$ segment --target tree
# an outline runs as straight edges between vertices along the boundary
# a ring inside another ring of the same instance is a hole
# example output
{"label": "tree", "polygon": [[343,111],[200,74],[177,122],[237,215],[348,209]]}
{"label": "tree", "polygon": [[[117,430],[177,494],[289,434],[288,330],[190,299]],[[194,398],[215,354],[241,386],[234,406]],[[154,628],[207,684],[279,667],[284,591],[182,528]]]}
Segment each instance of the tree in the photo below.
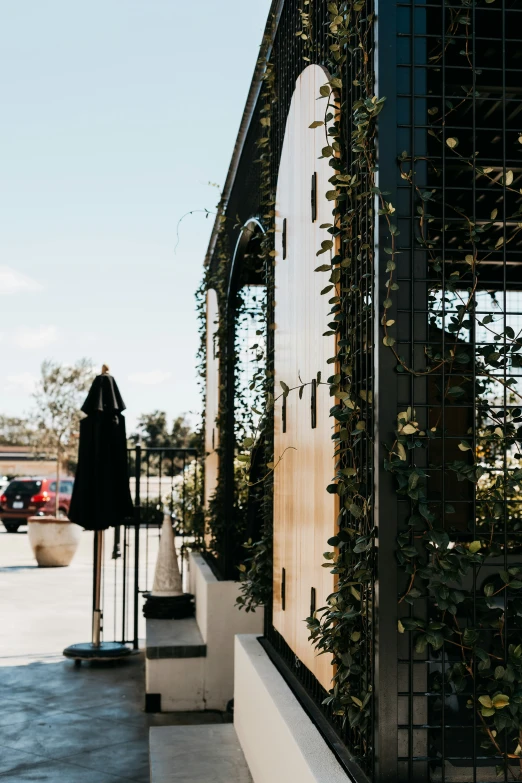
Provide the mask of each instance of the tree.
{"label": "tree", "polygon": [[[140,444],[147,449],[179,449],[196,448],[198,441],[198,433],[194,432],[186,418],[183,414],[175,418],[169,431],[167,413],[157,410],[147,414],[143,414],[139,417],[136,430],[128,439],[135,445]],[[147,469],[151,475],[156,474],[160,471],[167,476],[178,475],[189,460],[185,459],[180,455],[175,456],[166,452],[160,452],[147,455]]]}
{"label": "tree", "polygon": [[193,431],[185,415],[177,416],[173,421],[170,432],[168,428],[167,414],[163,411],[156,410],[148,414],[143,414],[138,418],[137,430],[131,437],[132,442],[137,444],[139,442],[146,448],[193,448],[197,435]]}
{"label": "tree", "polygon": [[8,446],[32,446],[34,443],[35,435],[34,430],[28,420],[24,418],[12,417],[0,415],[0,444]]}
{"label": "tree", "polygon": [[140,443],[147,448],[161,448],[170,445],[167,424],[167,416],[166,412],[157,410],[147,414],[142,414],[138,419],[136,432],[132,434],[130,439],[135,443]]}
{"label": "tree", "polygon": [[34,394],[35,406],[32,418],[37,446],[45,451],[51,452],[56,455],[57,468],[56,485],[56,516],[58,514],[60,475],[61,464],[75,457],[77,451],[79,423],[81,416],[80,407],[95,375],[91,360],[81,359],[71,366],[60,364],[51,360],[44,361],[41,366],[41,376]]}

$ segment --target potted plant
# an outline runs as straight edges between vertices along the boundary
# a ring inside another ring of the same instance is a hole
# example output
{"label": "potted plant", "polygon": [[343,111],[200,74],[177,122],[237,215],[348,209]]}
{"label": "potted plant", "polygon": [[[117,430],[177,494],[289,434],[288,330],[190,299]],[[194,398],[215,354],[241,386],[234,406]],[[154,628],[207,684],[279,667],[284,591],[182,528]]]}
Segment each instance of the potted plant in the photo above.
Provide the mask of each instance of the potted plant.
{"label": "potted plant", "polygon": [[54,514],[36,515],[28,519],[28,537],[38,565],[44,567],[68,566],[73,558],[80,541],[81,528],[69,521],[65,513],[60,508],[60,478],[62,464],[70,463],[76,452],[81,401],[89,387],[94,375],[91,362],[83,359],[72,366],[65,366],[48,360],[43,362],[41,369],[41,378],[34,396],[36,404],[33,420],[38,446],[42,451],[51,452],[56,456],[56,485]]}
{"label": "potted plant", "polygon": [[39,567],[59,567],[68,566],[72,560],[79,544],[82,531],[80,527],[72,523],[65,517],[59,517],[42,515],[30,517],[28,521],[28,539]]}

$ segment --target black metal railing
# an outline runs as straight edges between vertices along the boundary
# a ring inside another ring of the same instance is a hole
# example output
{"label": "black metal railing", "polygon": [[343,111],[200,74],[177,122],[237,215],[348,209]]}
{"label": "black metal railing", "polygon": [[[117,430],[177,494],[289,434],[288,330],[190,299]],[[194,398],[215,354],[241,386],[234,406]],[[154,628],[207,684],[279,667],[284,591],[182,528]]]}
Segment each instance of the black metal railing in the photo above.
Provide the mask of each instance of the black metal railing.
{"label": "black metal railing", "polygon": [[169,513],[172,518],[180,560],[181,573],[184,579],[187,551],[202,546],[203,534],[202,493],[202,467],[197,450],[189,448],[143,448],[139,445],[128,450],[130,483],[134,504],[134,518],[106,533],[102,572],[103,619],[103,641],[112,640],[128,644],[137,650],[144,635],[144,621],[142,617],[143,595],[152,589],[155,565],[164,514]]}

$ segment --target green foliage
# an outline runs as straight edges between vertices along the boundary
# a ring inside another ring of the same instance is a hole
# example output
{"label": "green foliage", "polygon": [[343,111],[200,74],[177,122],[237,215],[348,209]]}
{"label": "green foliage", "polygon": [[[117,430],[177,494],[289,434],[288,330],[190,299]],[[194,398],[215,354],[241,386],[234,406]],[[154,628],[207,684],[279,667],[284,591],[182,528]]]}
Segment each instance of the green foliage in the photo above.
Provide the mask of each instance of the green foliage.
{"label": "green foliage", "polygon": [[[521,523],[522,401],[516,384],[522,361],[522,334],[507,323],[492,292],[490,313],[477,317],[477,296],[488,292],[478,281],[485,264],[499,261],[498,253],[517,247],[522,229],[522,202],[513,171],[489,167],[487,150],[466,155],[464,138],[446,134],[449,117],[459,109],[455,103],[429,108],[430,126],[427,131],[453,168],[498,191],[498,204],[510,203],[509,215],[494,208],[486,219],[475,219],[447,200],[444,211],[451,216],[451,244],[442,247],[440,238],[449,228],[441,221],[440,194],[420,182],[417,170],[427,167],[433,180],[441,176],[438,163],[403,152],[397,160],[399,178],[410,185],[416,209],[415,242],[429,260],[429,334],[444,333],[444,341],[429,338],[414,362],[402,356],[397,346],[397,299],[401,241],[395,204],[378,184],[376,145],[378,116],[386,109],[386,97],[374,94],[372,32],[375,21],[369,0],[329,2],[329,81],[320,87],[319,99],[324,101],[324,119],[312,123],[310,132],[325,132],[323,156],[333,170],[326,197],[332,204],[332,222],[322,227],[331,235],[316,250],[321,262],[316,271],[329,277],[322,291],[332,305],[325,335],[337,335],[337,354],[329,359],[336,463],[335,480],[325,489],[339,498],[338,532],[329,541],[324,564],[336,577],[335,590],[307,622],[311,640],[319,652],[333,656],[333,681],[326,701],[341,721],[351,727],[355,754],[367,757],[372,751],[373,582],[376,570],[372,491],[373,395],[353,370],[366,336],[360,326],[362,317],[373,321],[374,237],[375,210],[385,241],[378,244],[387,289],[379,306],[380,341],[393,357],[396,372],[427,380],[441,410],[440,419],[428,425],[411,405],[397,412],[395,432],[387,435],[385,468],[394,478],[398,500],[410,510],[397,538],[397,561],[404,588],[397,599],[397,634],[411,634],[417,657],[441,661],[429,671],[429,691],[467,697],[471,727],[475,721],[481,732],[481,753],[503,759],[498,769],[506,774],[508,760],[522,757],[522,556],[517,564]],[[271,594],[271,503],[266,503],[265,538],[245,546],[249,556],[242,567],[243,593],[238,601],[248,609],[268,600]],[[469,83],[475,85],[479,75],[469,54],[474,3],[463,2],[461,7],[447,6],[445,41],[459,47]],[[259,151],[266,197],[264,217],[272,228],[273,198],[270,187],[272,96],[265,100]],[[450,502],[434,502],[435,476],[449,477],[468,490],[476,513],[462,522],[462,512]],[[300,7],[297,33],[306,44],[305,61],[315,56],[309,1]],[[457,416],[442,419],[442,406],[449,411],[458,406],[476,410],[475,428],[457,430]],[[267,379],[264,424],[268,444],[274,395]],[[441,42],[434,40],[429,62],[434,66],[445,57]],[[266,234],[266,267],[273,270],[273,242]],[[268,477],[277,466],[271,448],[267,446]],[[273,289],[269,287],[267,318],[270,335]],[[279,391],[284,396],[299,390],[282,383]],[[473,87],[463,89],[463,102],[474,97]],[[256,438],[249,439],[243,456],[255,446]],[[274,79],[273,65],[267,64],[267,80]],[[443,454],[442,439],[452,450]],[[339,120],[350,115],[350,125]]]}
{"label": "green foliage", "polygon": [[59,462],[75,459],[77,450],[80,420],[82,416],[80,409],[86,394],[95,376],[91,360],[81,359],[71,366],[57,363],[46,359],[41,366],[41,375],[34,394],[34,407],[30,417],[29,424],[34,433],[34,443],[40,450],[57,456]]}
{"label": "green foliage", "polygon": [[[385,468],[395,476],[398,496],[408,502],[410,514],[398,537],[397,562],[406,579],[399,602],[398,632],[413,634],[416,654],[446,662],[430,674],[428,688],[433,692],[469,694],[470,726],[475,719],[481,730],[483,755],[504,759],[498,770],[508,775],[508,759],[518,759],[522,751],[522,629],[520,625],[522,565],[516,562],[519,550],[521,467],[521,397],[516,385],[522,339],[503,314],[509,305],[498,306],[495,293],[480,281],[489,277],[488,264],[516,242],[522,229],[522,200],[519,189],[513,187],[513,171],[504,171],[501,176],[487,165],[492,150],[475,149],[470,157],[463,152],[463,138],[445,137],[445,128],[457,119],[447,119],[460,107],[448,100],[441,116],[438,107],[431,109],[429,135],[442,147],[450,168],[472,178],[480,188],[486,182],[494,202],[506,206],[503,217],[496,207],[485,216],[480,205],[474,206],[474,215],[467,215],[457,201],[446,200],[442,211],[438,191],[420,186],[417,168],[427,164],[433,182],[442,175],[434,161],[412,157],[406,150],[398,158],[400,177],[410,185],[416,201],[416,243],[426,254],[430,268],[429,303],[429,334],[422,363],[411,364],[396,350],[390,311],[396,307],[398,242],[392,204],[382,205],[380,213],[390,232],[387,295],[382,304],[383,343],[394,353],[397,372],[428,378],[432,394],[439,402],[439,417],[423,428],[413,407],[399,413],[394,441],[388,444]],[[469,54],[474,11],[467,6],[449,11],[446,38],[450,41],[457,28],[466,42],[462,45],[463,80],[475,86],[463,89],[462,105],[480,95],[480,74]],[[461,496],[470,499],[465,511],[437,501],[437,484],[456,485],[462,484]],[[445,55],[439,41],[429,57],[434,64]],[[467,412],[472,414],[474,424],[462,432]],[[479,318],[477,310],[488,310],[487,299],[492,312]],[[442,220],[443,213],[452,217],[451,226]],[[452,413],[459,406],[460,420]],[[429,445],[429,465],[424,454]]]}
{"label": "green foliage", "polygon": [[[262,104],[258,143],[258,163],[260,172],[261,220],[265,229],[242,266],[242,272],[248,269],[264,287],[266,293],[255,298],[248,295],[247,289],[242,290],[240,281],[232,302],[227,302],[231,258],[226,216],[220,211],[220,228],[211,264],[207,268],[197,296],[200,324],[200,345],[199,358],[200,376],[204,381],[206,365],[206,291],[212,287],[217,293],[219,315],[216,332],[217,355],[220,362],[219,408],[216,424],[221,435],[216,449],[222,467],[229,448],[234,454],[233,487],[227,487],[225,471],[220,469],[217,485],[206,513],[207,530],[210,534],[208,549],[219,565],[224,559],[226,549],[233,552],[237,570],[232,575],[241,578],[241,594],[237,604],[251,612],[271,595],[272,543],[272,469],[268,466],[273,463],[273,383],[271,333],[270,326],[273,307],[274,219],[274,199],[271,182],[271,106],[275,99],[273,64],[263,56],[258,63],[263,83]],[[256,322],[259,341],[249,346],[250,356],[245,356],[245,345],[241,343],[241,330]],[[253,511],[262,517],[260,540],[244,542],[248,538],[249,517]],[[236,338],[232,356],[228,351],[229,312],[234,312],[234,331]],[[234,433],[227,433],[228,410],[234,405]],[[227,369],[234,374],[233,400],[229,398],[231,392],[227,383]],[[257,454],[255,470],[252,465],[252,454],[255,449]],[[267,51],[268,37],[263,43],[263,51]],[[226,443],[226,437],[233,437],[233,444]],[[251,366],[249,373],[244,372],[246,363]]]}
{"label": "green foliage", "polygon": [[174,419],[170,428],[168,426],[166,412],[157,410],[147,414],[142,414],[138,419],[136,432],[131,435],[129,439],[134,444],[140,443],[146,448],[196,448],[197,433],[193,432],[191,426],[184,415],[179,416]]}
{"label": "green foliage", "polygon": [[[46,359],[41,366],[41,375],[34,394],[34,408],[30,422],[35,434],[34,439],[35,447],[56,457],[57,469],[56,479],[58,484],[62,465],[71,471],[76,466],[80,419],[83,415],[80,410],[86,394],[94,378],[92,362],[86,359],[81,359],[71,366],[61,364]],[[55,494],[56,504],[56,515],[58,515],[59,493]]]}
{"label": "green foliage", "polygon": [[35,435],[34,430],[29,420],[25,418],[5,416],[3,414],[0,418],[0,442],[2,445],[15,446],[33,446]]}
{"label": "green foliage", "polygon": [[[333,656],[332,687],[325,702],[340,719],[354,730],[352,751],[359,757],[371,756],[372,734],[373,583],[375,568],[371,465],[371,456],[373,393],[353,373],[353,362],[365,337],[360,328],[361,313],[372,317],[371,297],[367,296],[373,277],[373,202],[375,194],[376,151],[375,147],[376,121],[386,101],[374,95],[371,48],[373,16],[368,10],[369,2],[328,3],[330,37],[329,80],[319,91],[325,102],[324,114],[325,144],[321,157],[327,158],[332,169],[327,199],[332,202],[332,223],[325,226],[332,239],[323,241],[317,255],[331,253],[331,263],[322,265],[315,271],[329,273],[329,285],[322,290],[332,306],[326,335],[338,335],[338,353],[329,360],[334,373],[327,380],[334,403],[332,410],[336,464],[335,481],[325,489],[339,497],[338,533],[327,542],[334,549],[325,553],[325,565],[336,578],[336,587],[323,606],[307,619],[310,639],[319,651]],[[356,73],[356,98],[350,106],[345,99],[343,72]],[[351,138],[347,138],[340,117],[352,113]]]}
{"label": "green foliage", "polygon": [[[240,567],[241,588],[237,603],[239,607],[251,611],[270,602],[272,597],[273,537],[273,472],[274,468],[273,413],[274,388],[273,353],[274,270],[275,198],[272,183],[272,170],[271,141],[272,131],[271,114],[277,97],[275,91],[275,73],[273,63],[266,59],[258,64],[263,68],[263,81],[261,127],[264,131],[258,141],[262,214],[265,230],[260,242],[260,259],[263,265],[263,273],[266,289],[263,318],[265,326],[265,360],[263,371],[257,375],[255,383],[259,414],[256,428],[248,442],[242,446],[249,457],[244,469],[255,514],[261,515],[260,538],[256,541],[249,540],[243,545],[248,555]],[[260,452],[257,459],[260,464],[257,471],[251,468],[256,448]]]}

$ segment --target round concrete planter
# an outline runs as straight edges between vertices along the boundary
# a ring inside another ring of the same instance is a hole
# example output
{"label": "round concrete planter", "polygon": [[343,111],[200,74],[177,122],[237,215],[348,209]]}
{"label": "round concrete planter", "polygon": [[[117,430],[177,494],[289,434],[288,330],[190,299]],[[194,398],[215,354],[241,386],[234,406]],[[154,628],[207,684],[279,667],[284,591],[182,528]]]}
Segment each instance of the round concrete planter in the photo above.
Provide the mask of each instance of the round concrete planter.
{"label": "round concrete planter", "polygon": [[28,538],[39,567],[61,567],[68,566],[72,560],[80,542],[81,528],[68,520],[51,516],[37,516],[28,518]]}

